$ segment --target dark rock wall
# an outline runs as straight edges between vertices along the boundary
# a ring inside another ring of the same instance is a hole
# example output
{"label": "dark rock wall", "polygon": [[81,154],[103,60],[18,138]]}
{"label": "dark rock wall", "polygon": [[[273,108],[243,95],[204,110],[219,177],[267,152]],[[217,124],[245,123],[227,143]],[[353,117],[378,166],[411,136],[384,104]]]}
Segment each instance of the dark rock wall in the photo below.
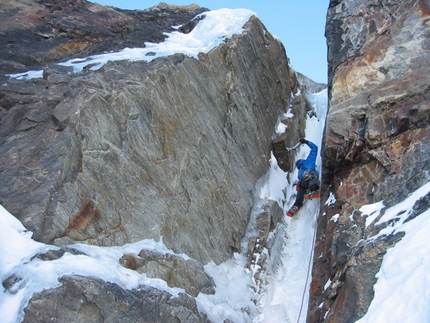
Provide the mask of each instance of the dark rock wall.
{"label": "dark rock wall", "polygon": [[[315,253],[308,322],[353,322],[364,315],[373,297],[373,286],[384,252],[399,240],[401,236],[385,237],[369,245],[365,240],[375,234],[382,228],[371,225],[365,229],[365,219],[358,210],[363,205],[382,201],[388,207],[397,203],[428,181],[430,173],[429,85],[430,81],[428,59],[430,55],[430,5],[428,1],[411,0],[405,1],[384,0],[380,1],[332,0],[328,10],[326,32],[329,51],[329,110],[326,126],[323,151],[323,194]],[[331,192],[336,196],[336,203],[329,205],[324,204]],[[336,222],[332,217],[336,214],[340,215]],[[411,216],[419,216],[420,210]]]}
{"label": "dark rock wall", "polygon": [[258,19],[252,18],[246,26],[246,31],[197,59],[178,54],[150,62],[110,62],[98,71],[85,70],[76,74],[54,65],[45,66],[44,79],[10,80],[2,87],[0,131],[0,203],[23,222],[39,241],[61,245],[79,241],[106,246],[123,244],[147,238],[162,239],[168,247],[204,263],[209,261],[222,262],[239,249],[252,205],[252,190],[256,182],[267,170],[273,130],[278,117],[286,108],[296,84],[291,80],[285,51],[281,43],[270,35]]}

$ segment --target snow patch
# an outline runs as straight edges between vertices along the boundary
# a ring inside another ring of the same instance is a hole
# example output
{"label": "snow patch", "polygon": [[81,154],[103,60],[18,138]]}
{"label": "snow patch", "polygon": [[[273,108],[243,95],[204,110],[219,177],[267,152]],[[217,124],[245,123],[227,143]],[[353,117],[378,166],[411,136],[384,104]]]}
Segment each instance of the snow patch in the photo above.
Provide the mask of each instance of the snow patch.
{"label": "snow patch", "polygon": [[332,282],[330,278],[326,283],[324,287],[324,291],[328,289],[330,286]]}
{"label": "snow patch", "polygon": [[289,119],[294,117],[294,113],[293,115],[292,110],[290,107],[288,110],[283,116],[284,119]]}
{"label": "snow patch", "polygon": [[234,322],[251,322],[251,317],[257,315],[257,310],[253,301],[257,297],[251,288],[253,286],[250,280],[251,272],[245,269],[246,261],[246,256],[235,253],[233,258],[224,263],[217,265],[212,262],[205,266],[206,273],[212,277],[216,285],[216,293],[213,295],[199,294],[196,300],[199,311],[206,313],[210,321],[215,322],[223,322],[228,319]]}
{"label": "snow patch", "polygon": [[378,221],[375,225],[376,226],[390,221],[391,225],[381,230],[377,235],[373,237],[375,239],[383,235],[388,235],[399,231],[405,221],[413,211],[413,207],[418,200],[429,194],[430,190],[430,181],[412,193],[408,198],[401,202],[391,207],[385,211],[383,215]]}
{"label": "snow patch", "polygon": [[281,135],[282,134],[286,132],[284,131],[288,128],[287,127],[284,123],[280,122],[279,122],[277,126],[275,131],[277,135]]}
{"label": "snow patch", "polygon": [[338,222],[338,221],[340,214],[337,214],[333,215],[330,219],[330,221],[337,222]]}
{"label": "snow patch", "polygon": [[367,216],[366,221],[366,228],[380,215],[381,211],[385,206],[383,202],[384,201],[381,201],[376,203],[367,205],[363,205],[359,210],[362,214],[362,216]]}
{"label": "snow patch", "polygon": [[280,116],[278,123],[276,127],[275,132],[278,135],[284,134],[287,128],[287,126],[281,121],[292,118],[294,117],[294,115],[291,111],[291,107],[287,112]]}
{"label": "snow patch", "polygon": [[336,203],[336,199],[334,194],[331,191],[330,194],[326,202],[325,201],[325,205],[330,206],[335,204]]}

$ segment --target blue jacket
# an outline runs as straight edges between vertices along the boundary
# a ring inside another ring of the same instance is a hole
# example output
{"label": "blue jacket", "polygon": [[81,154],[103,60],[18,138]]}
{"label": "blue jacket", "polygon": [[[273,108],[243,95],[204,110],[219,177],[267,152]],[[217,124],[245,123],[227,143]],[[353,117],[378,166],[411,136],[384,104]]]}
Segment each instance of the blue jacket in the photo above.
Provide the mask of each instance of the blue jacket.
{"label": "blue jacket", "polygon": [[306,170],[312,170],[319,178],[319,174],[316,170],[316,164],[315,166],[318,151],[318,147],[313,143],[309,141],[308,141],[307,145],[311,148],[311,150],[306,160],[300,160],[296,165],[299,170],[298,174],[298,178],[300,181],[303,175]]}

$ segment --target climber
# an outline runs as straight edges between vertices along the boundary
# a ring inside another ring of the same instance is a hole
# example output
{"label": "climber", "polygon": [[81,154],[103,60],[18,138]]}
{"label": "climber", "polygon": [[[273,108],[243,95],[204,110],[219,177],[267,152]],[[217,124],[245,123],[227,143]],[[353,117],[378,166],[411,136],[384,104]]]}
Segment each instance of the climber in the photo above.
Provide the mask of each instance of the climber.
{"label": "climber", "polygon": [[304,199],[319,198],[319,190],[320,186],[319,175],[315,167],[316,157],[317,159],[318,148],[315,144],[303,138],[298,141],[302,144],[307,144],[311,149],[311,150],[307,158],[304,160],[301,159],[296,162],[296,166],[298,170],[298,181],[296,184],[297,196],[294,204],[291,208],[287,213],[287,216],[292,217],[302,205]]}

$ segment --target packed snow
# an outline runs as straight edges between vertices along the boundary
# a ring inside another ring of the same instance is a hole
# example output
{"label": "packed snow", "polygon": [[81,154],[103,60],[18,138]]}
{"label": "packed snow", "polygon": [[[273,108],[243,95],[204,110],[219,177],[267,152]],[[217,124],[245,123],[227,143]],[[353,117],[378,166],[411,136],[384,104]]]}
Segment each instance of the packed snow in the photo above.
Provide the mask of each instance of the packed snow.
{"label": "packed snow", "polygon": [[[263,288],[256,294],[252,270],[245,269],[246,257],[245,253],[236,253],[231,259],[220,265],[210,263],[205,266],[206,272],[213,277],[217,287],[214,295],[200,294],[196,299],[199,310],[207,314],[212,322],[222,322],[227,319],[236,322],[291,322],[306,322],[313,247],[315,236],[315,225],[319,210],[318,201],[311,200],[306,202],[293,219],[286,218],[276,227],[276,237]],[[23,310],[34,293],[59,286],[58,278],[71,274],[97,277],[129,290],[140,285],[149,285],[176,295],[185,290],[169,287],[163,280],[151,278],[120,266],[118,259],[125,253],[137,255],[142,248],[173,254],[161,241],[147,240],[116,247],[101,247],[77,244],[72,246],[87,255],[73,255],[69,253],[54,261],[31,260],[35,255],[57,247],[34,241],[30,232],[12,215],[0,205],[0,277],[2,282],[13,274],[22,278],[7,291],[3,289],[0,293],[0,316],[4,323],[22,322]],[[375,296],[366,315],[359,322],[430,322],[430,308],[427,303],[430,298],[430,249],[428,245],[428,233],[430,229],[430,210],[409,222],[405,221],[415,202],[430,191],[429,183],[412,194],[408,199],[389,209],[379,218],[384,206],[383,201],[360,209],[368,220],[367,225],[393,220],[394,225],[382,230],[381,235],[400,231],[405,232],[405,237],[385,254],[375,289]],[[207,52],[235,33],[241,33],[246,22],[253,13],[245,9],[222,9],[205,13],[206,18],[200,22],[192,33],[186,35],[178,32],[171,33],[164,43],[147,45],[142,49],[131,49],[64,62],[78,72],[91,63],[96,70],[110,60],[151,60],[157,57],[180,52],[195,57],[200,52]],[[272,154],[266,175],[256,183],[255,192],[257,200],[253,213],[257,213],[267,200],[274,200],[286,211],[293,204],[295,194],[293,182],[297,176],[297,170],[290,174],[282,172]],[[327,89],[319,93],[306,93],[315,112],[306,121],[306,138],[321,147],[322,137],[327,109]],[[296,159],[306,158],[309,149],[305,144],[293,153]],[[10,77],[22,78],[41,77],[43,71],[31,71]],[[279,124],[274,129],[275,134],[285,131],[285,127]],[[294,117],[287,106],[286,113],[281,118]],[[325,203],[329,205],[335,202],[333,193]],[[317,161],[317,169],[321,170],[320,156]],[[156,53],[153,57],[147,53]]]}

